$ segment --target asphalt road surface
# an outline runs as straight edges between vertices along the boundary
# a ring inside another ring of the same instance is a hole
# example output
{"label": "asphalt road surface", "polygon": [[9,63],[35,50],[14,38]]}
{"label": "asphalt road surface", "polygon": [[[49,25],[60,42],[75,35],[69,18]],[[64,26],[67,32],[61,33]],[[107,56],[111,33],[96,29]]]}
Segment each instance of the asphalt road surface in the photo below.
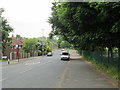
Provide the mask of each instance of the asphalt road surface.
{"label": "asphalt road surface", "polygon": [[61,50],[56,50],[58,51],[54,51],[54,55],[49,57],[46,56],[42,57],[36,57],[30,60],[27,60],[24,62],[17,64],[6,65],[2,67],[2,78],[0,81],[1,84],[2,82],[2,88],[114,88],[116,87],[112,85],[112,83],[99,73],[94,70],[94,68],[85,63],[76,53],[75,50],[71,50],[70,52],[71,56],[71,60],[69,61],[62,61],[60,60],[60,56]]}

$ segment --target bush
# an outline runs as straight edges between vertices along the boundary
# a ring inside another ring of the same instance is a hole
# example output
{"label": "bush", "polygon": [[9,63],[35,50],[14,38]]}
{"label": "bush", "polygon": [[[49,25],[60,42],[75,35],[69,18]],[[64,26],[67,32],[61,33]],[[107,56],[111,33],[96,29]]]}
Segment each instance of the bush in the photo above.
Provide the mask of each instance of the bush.
{"label": "bush", "polygon": [[40,55],[41,57],[42,53],[39,49],[38,54],[39,57]]}

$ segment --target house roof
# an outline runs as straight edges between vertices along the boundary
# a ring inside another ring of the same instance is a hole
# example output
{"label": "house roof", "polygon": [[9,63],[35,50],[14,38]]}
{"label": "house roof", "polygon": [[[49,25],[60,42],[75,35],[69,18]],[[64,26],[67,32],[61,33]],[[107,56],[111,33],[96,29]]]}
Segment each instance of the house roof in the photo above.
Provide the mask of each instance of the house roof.
{"label": "house roof", "polygon": [[17,40],[16,38],[12,38],[12,42],[11,46],[19,45],[23,45],[24,44],[24,40]]}

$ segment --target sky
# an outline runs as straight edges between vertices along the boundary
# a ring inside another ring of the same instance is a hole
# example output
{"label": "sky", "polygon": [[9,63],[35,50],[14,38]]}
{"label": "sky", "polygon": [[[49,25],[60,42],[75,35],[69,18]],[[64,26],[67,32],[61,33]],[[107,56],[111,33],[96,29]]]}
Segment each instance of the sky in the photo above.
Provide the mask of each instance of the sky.
{"label": "sky", "polygon": [[43,31],[43,36],[47,37],[51,31],[52,30],[51,25],[47,22],[49,17],[51,16],[51,12],[52,12],[51,8],[52,6],[52,2],[55,0],[0,0],[0,8],[4,8],[5,10],[5,12],[3,12],[2,16],[6,18],[4,19],[7,19],[10,25],[11,26],[12,26],[14,30],[10,35],[14,34],[14,36],[17,34],[23,37],[33,38],[36,37],[41,37],[42,35],[42,29]]}

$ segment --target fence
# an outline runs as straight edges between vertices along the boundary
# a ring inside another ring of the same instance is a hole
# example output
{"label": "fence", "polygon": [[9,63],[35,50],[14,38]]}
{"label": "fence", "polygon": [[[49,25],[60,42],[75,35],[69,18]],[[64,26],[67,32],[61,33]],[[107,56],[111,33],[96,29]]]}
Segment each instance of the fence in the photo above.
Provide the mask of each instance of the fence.
{"label": "fence", "polygon": [[[30,53],[19,53],[19,59],[25,58],[29,58],[30,57]],[[10,60],[18,59],[17,54],[16,56],[16,52],[11,52],[10,55]]]}
{"label": "fence", "polygon": [[120,66],[119,63],[120,63],[119,60],[120,59],[119,56],[118,51],[114,51],[113,54],[113,56],[110,56],[108,52],[109,51],[81,51],[83,50],[80,51],[79,49],[78,53],[83,56],[86,56],[92,59],[93,60],[97,61],[99,63],[105,64],[107,66],[112,66],[119,67]]}

